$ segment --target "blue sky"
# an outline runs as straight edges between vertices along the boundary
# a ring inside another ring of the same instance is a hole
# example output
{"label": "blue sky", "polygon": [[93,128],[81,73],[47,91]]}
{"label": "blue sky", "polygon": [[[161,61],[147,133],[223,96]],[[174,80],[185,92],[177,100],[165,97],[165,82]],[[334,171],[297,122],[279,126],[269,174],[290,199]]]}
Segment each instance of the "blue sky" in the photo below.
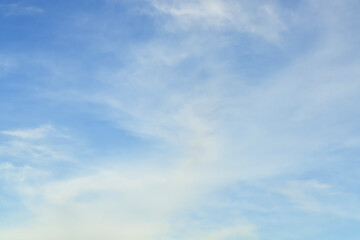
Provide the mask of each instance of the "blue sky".
{"label": "blue sky", "polygon": [[29,0],[25,1],[1,0],[0,6],[0,240],[96,240],[100,239],[163,240],[303,240],[356,240],[360,234],[359,156],[360,152],[360,101],[359,2],[355,0],[301,0],[297,1],[275,0],[84,0],[62,1]]}

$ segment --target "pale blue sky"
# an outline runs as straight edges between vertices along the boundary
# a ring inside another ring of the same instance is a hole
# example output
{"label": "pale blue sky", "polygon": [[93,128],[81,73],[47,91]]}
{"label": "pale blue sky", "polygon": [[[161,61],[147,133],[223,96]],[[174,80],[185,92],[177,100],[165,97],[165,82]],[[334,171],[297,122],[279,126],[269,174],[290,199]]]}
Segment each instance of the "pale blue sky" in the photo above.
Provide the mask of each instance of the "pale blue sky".
{"label": "pale blue sky", "polygon": [[360,235],[360,195],[358,178],[360,174],[360,60],[359,1],[353,0],[277,0],[69,0],[59,1],[37,0],[1,0],[0,8],[0,239],[9,240],[138,240],[336,240],[357,240]]}

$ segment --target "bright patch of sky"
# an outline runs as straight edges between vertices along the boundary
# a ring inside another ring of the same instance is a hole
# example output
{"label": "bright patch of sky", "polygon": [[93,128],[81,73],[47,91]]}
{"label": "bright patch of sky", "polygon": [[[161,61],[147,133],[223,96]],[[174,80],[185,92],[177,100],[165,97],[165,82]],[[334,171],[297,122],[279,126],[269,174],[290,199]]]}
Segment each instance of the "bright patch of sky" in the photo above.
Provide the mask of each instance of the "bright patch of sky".
{"label": "bright patch of sky", "polygon": [[0,6],[0,240],[116,240],[120,239],[143,240],[298,240],[356,240],[360,234],[360,185],[358,179],[360,175],[360,59],[359,0],[301,0],[297,1],[277,0],[71,0],[65,1],[30,0],[26,1],[2,0]]}

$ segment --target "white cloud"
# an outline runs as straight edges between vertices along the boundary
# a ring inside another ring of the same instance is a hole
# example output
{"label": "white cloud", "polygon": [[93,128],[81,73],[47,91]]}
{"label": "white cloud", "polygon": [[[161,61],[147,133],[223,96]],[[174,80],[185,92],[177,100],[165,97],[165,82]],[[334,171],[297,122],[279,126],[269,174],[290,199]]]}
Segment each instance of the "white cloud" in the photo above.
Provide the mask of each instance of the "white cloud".
{"label": "white cloud", "polygon": [[53,127],[49,125],[45,125],[38,128],[28,129],[23,129],[6,131],[2,131],[1,134],[19,138],[22,139],[31,139],[29,140],[41,139],[47,137],[52,134],[58,135],[56,131]]}
{"label": "white cloud", "polygon": [[315,180],[305,180],[303,181],[290,181],[285,185],[281,187],[275,189],[275,191],[286,196],[293,202],[295,206],[306,211],[324,214],[329,215],[333,215],[350,218],[356,219],[360,219],[360,209],[357,205],[358,200],[356,196],[348,193],[339,191],[330,185],[321,183]]}
{"label": "white cloud", "polygon": [[[143,170],[122,166],[117,170],[106,170],[90,175],[63,180],[59,180],[23,186],[22,195],[27,206],[33,213],[32,223],[19,226],[16,231],[8,230],[0,230],[0,237],[8,239],[20,239],[25,233],[28,240],[37,239],[46,239],[55,240],[64,238],[71,239],[97,239],[101,237],[108,239],[157,239],[161,238],[170,239],[172,234],[175,230],[171,223],[173,218],[180,214],[186,214],[205,190],[202,176],[190,169],[170,169],[166,167],[152,165]],[[247,235],[252,230],[245,227],[236,229],[236,234]],[[152,171],[148,169],[157,169]]]}
{"label": "white cloud", "polygon": [[258,239],[254,233],[254,227],[250,225],[251,226],[247,226],[239,225],[241,226],[237,226],[230,228],[226,228],[210,234],[206,239],[211,240],[223,240],[231,238],[253,239]]}
{"label": "white cloud", "polygon": [[16,67],[17,63],[13,56],[11,56],[0,54],[0,76],[10,71]]}
{"label": "white cloud", "polygon": [[17,161],[30,163],[49,162],[61,160],[70,161],[72,158],[66,152],[70,149],[64,150],[64,148],[68,148],[68,144],[58,144],[59,140],[70,140],[69,136],[60,132],[53,127],[49,125],[45,125],[37,128],[26,129],[10,130],[2,131],[1,134],[9,138],[0,145],[0,155],[8,157],[17,159]]}
{"label": "white cloud", "polygon": [[249,1],[217,0],[196,0],[174,1],[154,0],[152,3],[156,10],[161,13],[170,16],[174,22],[167,26],[169,30],[174,31],[179,28],[184,29],[205,30],[203,29],[220,30],[233,30],[257,35],[271,41],[275,41],[279,40],[280,34],[287,29],[286,24],[281,20],[281,16],[278,7],[270,2],[258,3],[260,2],[253,3]]}
{"label": "white cloud", "polygon": [[7,17],[13,16],[26,15],[30,15],[39,14],[44,12],[44,10],[38,7],[34,6],[28,6],[23,4],[19,2],[19,3],[4,4],[0,4],[0,14],[1,14]]}
{"label": "white cloud", "polygon": [[16,191],[16,190],[13,184],[18,185],[26,182],[29,181],[41,178],[48,177],[49,173],[46,171],[35,168],[28,165],[17,166],[9,162],[3,162],[1,163],[0,164],[0,180],[4,181],[6,184],[10,184],[11,185],[13,189],[11,190]]}

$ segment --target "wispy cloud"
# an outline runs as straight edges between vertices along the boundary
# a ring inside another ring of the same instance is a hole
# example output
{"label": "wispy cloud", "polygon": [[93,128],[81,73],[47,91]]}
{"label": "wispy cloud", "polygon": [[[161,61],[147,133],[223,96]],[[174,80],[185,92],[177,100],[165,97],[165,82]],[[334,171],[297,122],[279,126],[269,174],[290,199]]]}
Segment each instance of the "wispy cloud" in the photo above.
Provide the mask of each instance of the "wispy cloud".
{"label": "wispy cloud", "polygon": [[0,155],[9,157],[14,158],[21,162],[24,161],[28,163],[38,163],[42,161],[67,160],[67,162],[71,158],[65,154],[61,151],[62,145],[56,146],[57,139],[69,139],[69,136],[65,135],[54,128],[50,125],[45,125],[38,128],[29,129],[25,129],[2,131],[1,134],[8,137],[0,146]]}
{"label": "wispy cloud", "polygon": [[287,29],[286,23],[282,19],[281,13],[275,4],[269,2],[263,3],[253,3],[249,1],[215,0],[208,0],[210,1],[200,0],[172,1],[155,0],[151,2],[158,12],[173,18],[173,22],[167,25],[168,29],[174,31],[177,29],[189,30],[193,29],[197,31],[200,29],[205,30],[238,31],[257,35],[263,37],[268,40],[275,41],[279,39],[280,34]]}
{"label": "wispy cloud", "polygon": [[39,14],[44,12],[44,10],[40,8],[39,7],[26,5],[20,2],[19,3],[1,4],[0,5],[0,14],[6,17],[24,15],[30,15]]}
{"label": "wispy cloud", "polygon": [[47,126],[42,126],[38,128],[32,129],[25,129],[9,131],[2,131],[1,134],[2,134],[15,137],[22,139],[39,139],[47,137],[49,134],[54,133],[56,134],[56,130],[51,126],[49,125],[45,125]]}
{"label": "wispy cloud", "polygon": [[360,210],[357,204],[358,201],[356,196],[345,192],[337,191],[333,186],[326,184],[322,184],[315,180],[309,180],[305,181],[293,181],[288,183],[284,186],[277,189],[278,192],[286,196],[298,207],[307,211],[329,215],[335,215],[348,218],[359,219],[360,217]]}

